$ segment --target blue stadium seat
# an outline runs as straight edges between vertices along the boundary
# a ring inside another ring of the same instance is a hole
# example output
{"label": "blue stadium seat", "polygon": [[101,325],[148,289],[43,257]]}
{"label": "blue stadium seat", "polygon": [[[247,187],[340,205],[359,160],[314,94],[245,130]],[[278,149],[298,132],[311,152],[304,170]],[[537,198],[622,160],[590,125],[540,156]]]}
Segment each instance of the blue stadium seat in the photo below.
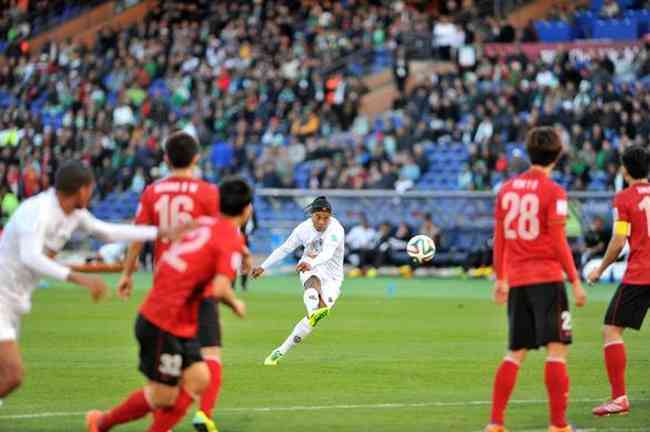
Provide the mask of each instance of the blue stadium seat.
{"label": "blue stadium seat", "polygon": [[535,28],[541,41],[546,42],[564,42],[572,40],[573,30],[571,26],[566,21],[535,21]]}
{"label": "blue stadium seat", "polygon": [[591,10],[596,13],[599,13],[602,8],[603,4],[604,4],[604,0],[591,0]]}
{"label": "blue stadium seat", "polygon": [[597,20],[594,22],[592,36],[595,39],[629,40],[634,40],[638,39],[638,23],[636,18],[627,17],[622,19],[604,20]]}
{"label": "blue stadium seat", "polygon": [[639,37],[642,37],[646,34],[650,33],[650,10],[646,9],[640,10],[632,10],[626,11],[625,16],[627,18],[636,20],[637,24],[637,32]]}
{"label": "blue stadium seat", "polygon": [[574,35],[578,38],[582,38],[587,39],[592,37],[593,25],[597,19],[597,15],[589,10],[584,11],[576,13],[575,18],[575,29]]}

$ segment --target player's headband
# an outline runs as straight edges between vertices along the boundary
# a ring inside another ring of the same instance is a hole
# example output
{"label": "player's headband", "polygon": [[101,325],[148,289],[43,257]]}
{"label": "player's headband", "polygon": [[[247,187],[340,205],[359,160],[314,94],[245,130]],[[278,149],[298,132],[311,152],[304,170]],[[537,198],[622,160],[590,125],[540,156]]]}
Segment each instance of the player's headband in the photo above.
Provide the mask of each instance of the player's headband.
{"label": "player's headband", "polygon": [[311,215],[317,212],[323,212],[332,213],[332,207],[326,197],[322,196],[316,198],[307,208],[307,209]]}

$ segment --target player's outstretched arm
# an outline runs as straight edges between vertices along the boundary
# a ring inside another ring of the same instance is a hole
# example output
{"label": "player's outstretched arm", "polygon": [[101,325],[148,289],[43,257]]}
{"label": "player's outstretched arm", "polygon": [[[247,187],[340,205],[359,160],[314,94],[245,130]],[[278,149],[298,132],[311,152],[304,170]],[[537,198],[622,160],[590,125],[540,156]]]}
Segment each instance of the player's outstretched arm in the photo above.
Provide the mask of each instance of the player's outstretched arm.
{"label": "player's outstretched arm", "polygon": [[591,284],[596,283],[601,277],[604,272],[611,264],[615,262],[618,257],[625,246],[627,239],[626,235],[615,233],[609,243],[604,257],[600,265],[589,274],[587,278],[588,283]]}
{"label": "player's outstretched arm", "polygon": [[44,248],[43,244],[44,242],[42,233],[37,230],[22,231],[19,245],[20,255],[20,259],[22,263],[36,273],[62,281],[67,281],[88,288],[94,301],[99,301],[105,296],[108,290],[108,286],[99,276],[80,273],[73,271],[69,268],[54,261],[43,253]]}
{"label": "player's outstretched arm", "polygon": [[237,298],[232,286],[231,280],[227,277],[223,275],[217,275],[213,281],[213,294],[222,302],[229,306],[238,317],[244,318],[246,314],[246,307],[245,303]]}
{"label": "player's outstretched arm", "polygon": [[128,299],[132,293],[133,287],[133,281],[132,274],[136,271],[138,259],[143,247],[143,242],[132,242],[129,246],[124,264],[124,269],[117,286],[118,297],[122,299]]}
{"label": "player's outstretched arm", "polygon": [[157,239],[167,239],[171,241],[175,241],[197,226],[196,222],[192,221],[175,226],[167,229],[150,226],[126,224],[118,224],[105,222],[98,219],[86,211],[81,224],[82,229],[94,236],[102,240],[112,242],[140,242],[149,241]]}
{"label": "player's outstretched arm", "polygon": [[297,232],[298,228],[296,228],[282,245],[273,251],[260,266],[254,268],[251,274],[252,278],[255,279],[261,276],[265,271],[267,269],[279,262],[294,251],[300,244]]}

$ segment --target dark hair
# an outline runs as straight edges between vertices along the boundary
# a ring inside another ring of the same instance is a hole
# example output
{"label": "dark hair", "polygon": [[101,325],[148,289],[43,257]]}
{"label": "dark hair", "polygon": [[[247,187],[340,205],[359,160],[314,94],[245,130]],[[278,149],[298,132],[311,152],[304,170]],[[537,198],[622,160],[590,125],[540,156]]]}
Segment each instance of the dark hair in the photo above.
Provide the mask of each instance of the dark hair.
{"label": "dark hair", "polygon": [[[311,214],[318,212],[327,212],[332,213],[332,207],[330,203],[325,196],[319,196],[307,207],[307,211]],[[362,218],[366,216],[362,215]]]}
{"label": "dark hair", "polygon": [[562,151],[562,144],[559,135],[555,129],[551,127],[536,127],[531,130],[528,135],[526,145],[526,149],[530,158],[531,163],[535,165],[548,166],[554,163],[559,157]]}
{"label": "dark hair", "polygon": [[55,177],[55,188],[57,191],[66,195],[72,195],[79,191],[81,187],[86,186],[94,182],[94,176],[91,169],[86,165],[80,161],[76,160],[73,160],[64,162],[57,170]]}
{"label": "dark hair", "polygon": [[168,158],[172,168],[186,168],[190,166],[199,151],[199,146],[195,138],[187,132],[181,131],[175,131],[167,139],[164,146],[165,148],[165,153]]}
{"label": "dark hair", "polygon": [[228,177],[219,185],[220,201],[220,212],[227,216],[239,216],[252,201],[253,197],[253,193],[252,189],[245,180],[240,177]]}
{"label": "dark hair", "polygon": [[649,172],[649,166],[650,158],[647,150],[640,145],[634,145],[629,147],[624,151],[621,159],[624,166],[630,176],[635,180],[648,178]]}

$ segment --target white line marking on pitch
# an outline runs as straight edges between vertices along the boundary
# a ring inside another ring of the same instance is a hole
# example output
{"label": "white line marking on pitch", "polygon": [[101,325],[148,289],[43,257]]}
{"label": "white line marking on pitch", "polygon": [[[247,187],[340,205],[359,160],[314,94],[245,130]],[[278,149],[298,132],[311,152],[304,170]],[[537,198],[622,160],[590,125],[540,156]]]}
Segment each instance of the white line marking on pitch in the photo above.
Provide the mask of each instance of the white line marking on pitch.
{"label": "white line marking on pitch", "polygon": [[[298,411],[338,410],[361,409],[388,409],[411,408],[434,407],[447,407],[480,406],[490,405],[491,401],[482,400],[484,401],[464,401],[442,402],[398,403],[366,404],[351,404],[308,406],[266,407],[260,407],[222,408],[218,410],[219,414],[235,413],[242,412],[275,412]],[[42,413],[5,415],[0,415],[0,420],[21,419],[29,419],[55,417],[63,417],[82,416],[86,412],[46,412]],[[509,403],[515,405],[538,404],[547,404],[547,399],[536,399],[534,400],[513,400]],[[569,402],[576,404],[601,402],[603,399],[577,399]],[[635,399],[634,402],[650,402],[650,399]],[[604,431],[609,429],[588,429],[584,432],[599,431]],[[647,429],[625,429],[628,431],[641,431]],[[532,430],[530,432],[537,432]]]}

